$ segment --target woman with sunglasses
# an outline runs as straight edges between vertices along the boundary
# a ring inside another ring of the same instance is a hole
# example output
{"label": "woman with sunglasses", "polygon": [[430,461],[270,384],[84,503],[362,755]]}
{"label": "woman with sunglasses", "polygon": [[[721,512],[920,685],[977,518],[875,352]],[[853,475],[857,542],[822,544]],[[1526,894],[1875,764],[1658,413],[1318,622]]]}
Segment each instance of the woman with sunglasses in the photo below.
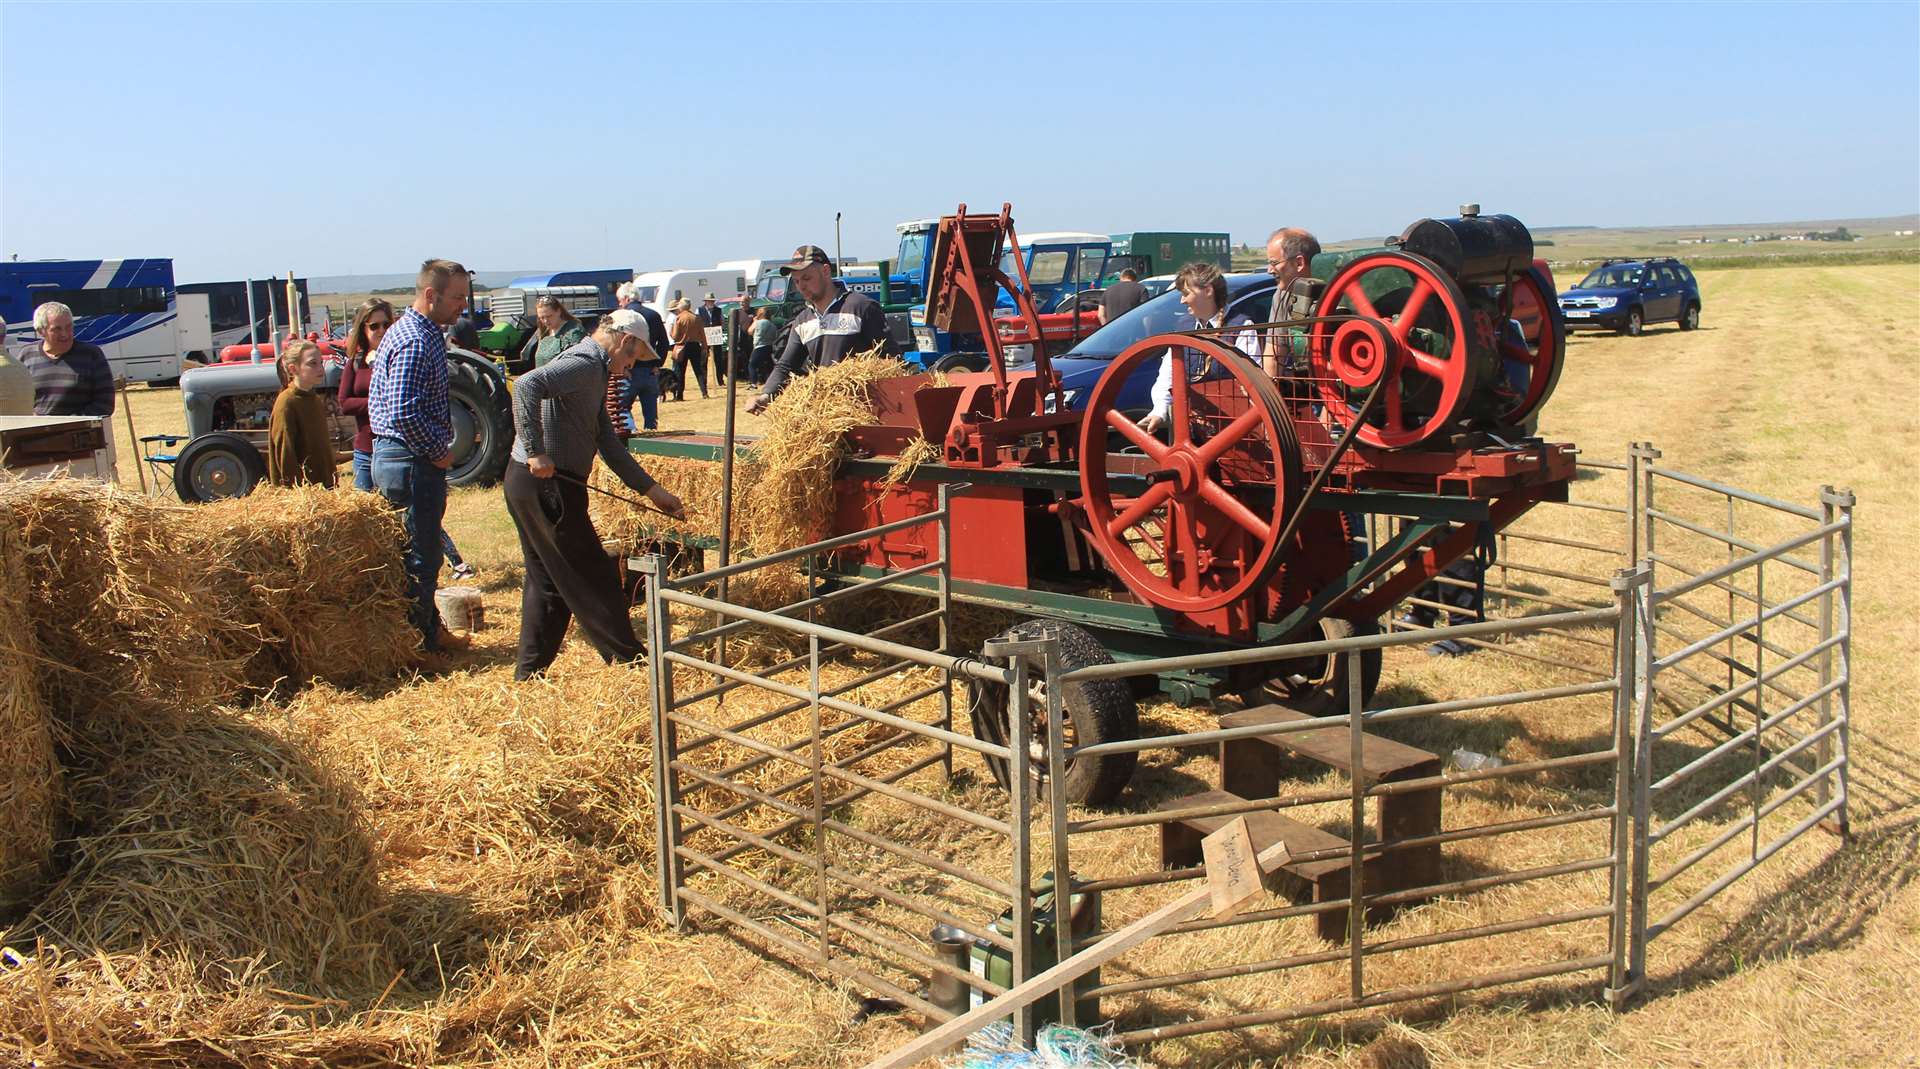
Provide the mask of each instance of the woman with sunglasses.
{"label": "woman with sunglasses", "polygon": [[341,414],[352,416],[356,424],[351,463],[355,489],[372,491],[371,464],[372,436],[368,406],[368,395],[372,377],[371,360],[387,330],[396,317],[389,301],[375,297],[364,302],[356,312],[346,339],[347,358],[340,376],[336,400]]}
{"label": "woman with sunglasses", "polygon": [[[359,490],[373,492],[371,469],[372,435],[368,410],[368,397],[372,375],[371,362],[395,316],[392,304],[376,296],[364,302],[355,314],[347,339],[347,359],[342,369],[336,398],[340,413],[354,417],[356,427],[352,456],[354,487]],[[456,579],[469,579],[477,574],[476,569],[464,560],[444,525],[441,532],[442,549]]]}

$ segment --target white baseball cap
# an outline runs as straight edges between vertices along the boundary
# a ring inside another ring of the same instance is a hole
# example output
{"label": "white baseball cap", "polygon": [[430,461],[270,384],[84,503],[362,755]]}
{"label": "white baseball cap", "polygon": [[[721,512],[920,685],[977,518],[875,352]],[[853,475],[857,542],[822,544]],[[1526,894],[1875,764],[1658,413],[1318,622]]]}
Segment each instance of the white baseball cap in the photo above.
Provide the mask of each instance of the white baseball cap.
{"label": "white baseball cap", "polygon": [[648,339],[649,334],[646,320],[639,313],[626,309],[616,309],[603,315],[600,322],[614,332],[627,334],[644,340]]}

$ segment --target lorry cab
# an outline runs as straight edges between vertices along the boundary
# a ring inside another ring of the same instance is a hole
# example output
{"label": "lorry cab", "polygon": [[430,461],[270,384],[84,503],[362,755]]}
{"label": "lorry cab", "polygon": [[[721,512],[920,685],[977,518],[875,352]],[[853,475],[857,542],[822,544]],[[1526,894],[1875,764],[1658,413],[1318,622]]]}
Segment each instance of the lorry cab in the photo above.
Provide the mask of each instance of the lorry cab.
{"label": "lorry cab", "polygon": [[[1099,286],[1105,274],[1107,259],[1113,249],[1107,235],[1079,232],[1044,232],[1022,236],[1021,251],[1036,304],[1041,309],[1053,310],[1068,293]],[[1000,269],[1011,277],[1016,274],[1010,251],[1003,254]],[[1010,313],[1014,310],[1012,300],[1002,292],[998,308]]]}

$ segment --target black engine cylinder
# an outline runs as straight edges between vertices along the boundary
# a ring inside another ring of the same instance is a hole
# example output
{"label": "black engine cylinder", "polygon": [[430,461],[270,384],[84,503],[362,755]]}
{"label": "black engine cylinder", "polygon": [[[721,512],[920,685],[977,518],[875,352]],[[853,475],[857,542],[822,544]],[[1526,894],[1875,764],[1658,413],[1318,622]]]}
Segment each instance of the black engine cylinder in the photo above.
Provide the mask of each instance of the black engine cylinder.
{"label": "black engine cylinder", "polygon": [[1533,243],[1530,232],[1520,221],[1508,214],[1440,219],[1422,219],[1409,226],[1398,239],[1401,250],[1429,258],[1463,284],[1499,284],[1528,268],[1533,260]]}

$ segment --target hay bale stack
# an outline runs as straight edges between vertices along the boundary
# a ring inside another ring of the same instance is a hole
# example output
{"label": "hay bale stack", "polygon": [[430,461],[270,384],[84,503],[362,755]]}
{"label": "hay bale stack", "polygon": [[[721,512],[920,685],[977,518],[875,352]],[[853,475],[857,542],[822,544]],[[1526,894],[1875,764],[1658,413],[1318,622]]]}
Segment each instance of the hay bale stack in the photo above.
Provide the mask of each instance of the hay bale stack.
{"label": "hay bale stack", "polygon": [[203,569],[177,538],[174,518],[184,512],[88,479],[0,481],[0,525],[15,533],[23,554],[26,612],[43,656],[45,696],[52,707],[74,717],[148,715],[229,698],[253,639],[246,625],[226,617]]}
{"label": "hay bale stack", "polygon": [[69,868],[24,921],[5,935],[9,942],[38,939],[76,953],[151,953],[188,958],[199,965],[199,982],[218,988],[241,986],[252,975],[268,975],[277,986],[332,996],[378,990],[394,976],[396,938],[376,873],[379,860],[355,795],[314,759],[304,739],[279,735],[232,713],[215,710],[192,714],[184,724],[141,722],[125,725],[110,739],[82,739],[68,783],[76,825]]}
{"label": "hay bale stack", "polygon": [[179,538],[192,549],[228,620],[245,626],[251,638],[244,679],[255,687],[268,687],[282,679],[320,679],[346,687],[393,677],[414,661],[419,636],[408,622],[401,519],[378,495],[341,493],[309,486],[291,489],[263,487],[250,496],[219,501],[176,514]]}
{"label": "hay bale stack", "polygon": [[55,755],[52,724],[42,693],[39,652],[28,611],[27,571],[19,533],[0,521],[0,913],[11,912],[31,895],[48,875],[61,793],[60,768]]}

